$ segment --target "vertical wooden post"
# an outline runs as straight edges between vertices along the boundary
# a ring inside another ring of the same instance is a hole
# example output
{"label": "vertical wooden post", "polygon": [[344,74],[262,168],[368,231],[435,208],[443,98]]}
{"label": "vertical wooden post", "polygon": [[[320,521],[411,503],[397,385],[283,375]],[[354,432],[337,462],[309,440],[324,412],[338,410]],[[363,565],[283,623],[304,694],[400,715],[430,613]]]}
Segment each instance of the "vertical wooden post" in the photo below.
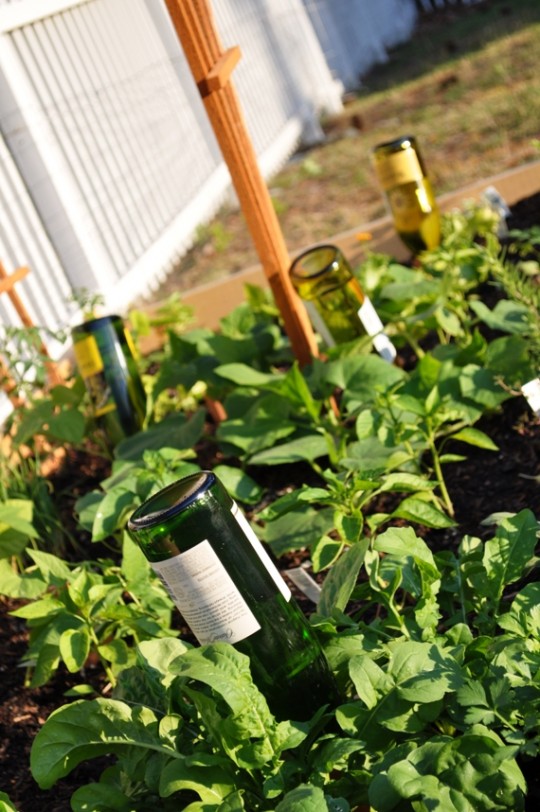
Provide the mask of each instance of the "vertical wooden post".
{"label": "vertical wooden post", "polygon": [[249,135],[236,92],[230,81],[230,75],[241,55],[238,46],[224,52],[212,17],[208,0],[165,0],[170,16],[197,85],[232,180],[259,258],[280,311],[294,352],[300,364],[305,364],[319,354],[315,338],[306,310],[293,287],[288,274],[290,262],[283,235],[266,185],[260,171],[255,151]]}

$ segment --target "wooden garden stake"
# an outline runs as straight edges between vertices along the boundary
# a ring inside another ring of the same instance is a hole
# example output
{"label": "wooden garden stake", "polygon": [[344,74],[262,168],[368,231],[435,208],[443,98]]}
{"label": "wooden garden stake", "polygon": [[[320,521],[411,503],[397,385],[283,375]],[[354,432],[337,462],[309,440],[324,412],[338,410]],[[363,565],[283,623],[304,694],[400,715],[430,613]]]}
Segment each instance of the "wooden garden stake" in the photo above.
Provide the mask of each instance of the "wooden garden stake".
{"label": "wooden garden stake", "polygon": [[[8,274],[0,260],[0,294],[7,293],[22,323],[26,327],[33,327],[34,325],[20,297],[14,288],[15,284],[29,274],[29,268],[24,266],[16,269],[12,274]],[[45,364],[49,381],[52,385],[62,383],[62,379],[58,372],[56,365],[52,360],[47,360]],[[38,350],[47,358],[49,358],[49,354],[47,349],[42,342]],[[7,380],[9,389],[13,388],[10,382],[11,376],[8,374]],[[6,369],[5,364],[2,364],[2,370],[5,375]]]}
{"label": "wooden garden stake", "polygon": [[258,255],[284,322],[294,353],[302,366],[318,355],[316,339],[306,310],[293,287],[289,277],[290,260],[270,195],[259,168],[255,151],[249,135],[236,91],[230,81],[230,75],[240,57],[240,49],[236,46],[224,51],[219,39],[208,0],[165,0],[171,19],[197,85],[225,161],[227,165]]}

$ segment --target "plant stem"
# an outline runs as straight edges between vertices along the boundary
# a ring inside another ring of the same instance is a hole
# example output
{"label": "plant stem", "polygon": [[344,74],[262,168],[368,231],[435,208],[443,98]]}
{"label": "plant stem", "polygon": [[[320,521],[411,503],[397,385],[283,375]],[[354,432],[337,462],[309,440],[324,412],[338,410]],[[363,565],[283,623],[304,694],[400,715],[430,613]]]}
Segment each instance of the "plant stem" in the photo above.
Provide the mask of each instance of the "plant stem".
{"label": "plant stem", "polygon": [[428,442],[432,457],[434,470],[444,504],[450,516],[453,518],[455,514],[454,508],[449,494],[446,485],[443,474],[438,451],[433,440],[429,439]]}
{"label": "plant stem", "polygon": [[90,625],[89,627],[90,635],[95,648],[97,654],[103,667],[109,681],[112,686],[115,687],[117,681],[110,667],[107,663],[99,653],[99,648],[100,644],[94,629]]}

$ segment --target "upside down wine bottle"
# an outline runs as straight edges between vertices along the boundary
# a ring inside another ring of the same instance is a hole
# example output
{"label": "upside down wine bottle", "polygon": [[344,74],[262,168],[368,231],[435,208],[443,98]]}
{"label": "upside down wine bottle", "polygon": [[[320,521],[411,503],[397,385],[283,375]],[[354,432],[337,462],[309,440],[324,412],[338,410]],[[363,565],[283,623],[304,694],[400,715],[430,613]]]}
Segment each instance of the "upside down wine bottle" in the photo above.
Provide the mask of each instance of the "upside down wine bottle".
{"label": "upside down wine bottle", "polygon": [[253,679],[267,699],[270,708],[278,719],[308,720],[322,705],[338,702],[336,685],[317,637],[268,554],[234,501],[216,476],[211,471],[202,471],[179,480],[152,496],[135,511],[128,523],[128,531],[141,548],[199,643],[228,642],[249,656]]}
{"label": "upside down wine bottle", "polygon": [[307,249],[297,256],[292,263],[289,271],[292,284],[305,304],[314,327],[328,346],[350,341],[363,336],[369,335],[376,350],[384,359],[392,362],[396,356],[395,348],[386,334],[382,323],[372,303],[362,288],[345,256],[337,246],[330,244],[320,244]]}
{"label": "upside down wine bottle", "polygon": [[415,254],[427,249],[436,248],[440,242],[440,215],[433,190],[416,140],[413,136],[405,136],[379,144],[373,149],[373,161],[376,175],[385,194],[397,233],[404,244]]}
{"label": "upside down wine bottle", "polygon": [[73,347],[76,362],[90,397],[93,415],[111,442],[115,444],[125,437],[135,433],[142,428],[146,410],[146,396],[135,358],[131,336],[120,317],[114,314],[85,321],[72,329]]}

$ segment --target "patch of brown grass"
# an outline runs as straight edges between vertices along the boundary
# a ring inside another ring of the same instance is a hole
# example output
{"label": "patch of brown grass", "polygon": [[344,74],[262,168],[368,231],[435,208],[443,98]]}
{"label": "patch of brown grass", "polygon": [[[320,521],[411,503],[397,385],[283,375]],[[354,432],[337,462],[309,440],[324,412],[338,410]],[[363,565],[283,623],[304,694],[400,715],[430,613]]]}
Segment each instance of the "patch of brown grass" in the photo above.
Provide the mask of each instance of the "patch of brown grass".
{"label": "patch of brown grass", "polygon": [[[365,89],[348,101],[341,115],[325,122],[326,142],[296,155],[268,184],[290,253],[310,244],[331,239],[333,234],[359,227],[385,213],[385,204],[371,165],[370,154],[375,144],[406,133],[416,134],[437,194],[454,191],[473,182],[540,158],[538,116],[540,109],[540,22],[527,23],[521,28],[506,23],[506,6],[499,4],[501,17],[496,33],[493,19],[484,33],[493,36],[482,48],[476,43],[476,29],[470,34],[474,49],[464,53],[463,39],[452,33],[452,26],[464,25],[457,10],[450,19],[442,15],[437,29],[437,20],[426,20],[427,32],[422,29],[393,55],[390,62],[365,79]],[[183,291],[255,264],[259,262],[241,212],[225,206],[217,218],[220,234],[227,234],[226,248],[221,248],[211,239],[212,228],[206,230],[206,237],[188,253],[154,296],[154,300],[164,299],[173,291]],[[437,33],[447,43],[459,40],[460,48],[449,48],[441,63],[403,81],[403,64],[415,71],[411,63],[416,50],[422,52],[423,35],[432,46]],[[481,6],[464,7],[465,23],[471,25],[475,7],[482,23],[487,10]],[[520,3],[529,10],[526,0]]]}

